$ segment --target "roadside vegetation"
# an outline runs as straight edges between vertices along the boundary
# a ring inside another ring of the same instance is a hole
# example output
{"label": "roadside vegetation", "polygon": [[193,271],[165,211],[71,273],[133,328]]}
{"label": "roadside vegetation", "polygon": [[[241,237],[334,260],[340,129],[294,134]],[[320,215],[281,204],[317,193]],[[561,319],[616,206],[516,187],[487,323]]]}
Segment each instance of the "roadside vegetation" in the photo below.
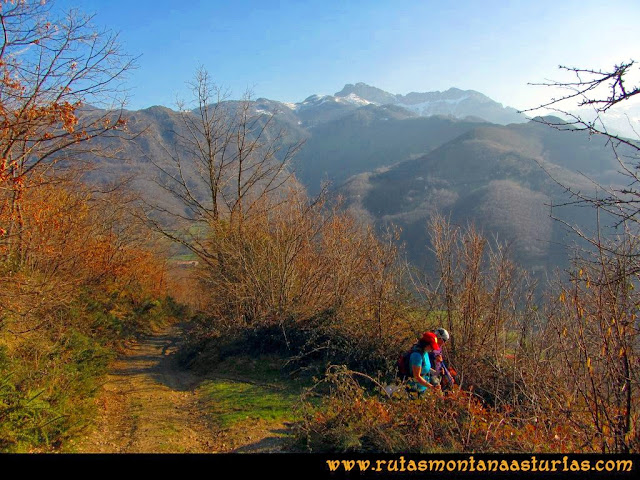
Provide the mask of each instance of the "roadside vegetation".
{"label": "roadside vegetation", "polygon": [[252,352],[231,355],[205,369],[206,373],[197,388],[198,395],[217,431],[227,451],[241,449],[256,443],[253,451],[290,451],[295,440],[292,426],[301,418],[297,412],[301,394],[309,383],[303,379],[290,377],[283,369],[287,359],[279,354],[256,355]]}
{"label": "roadside vegetation", "polygon": [[[63,441],[91,422],[94,407],[92,398],[99,389],[102,376],[123,342],[170,321],[181,314],[180,307],[167,296],[167,270],[155,252],[146,246],[120,216],[104,210],[104,202],[79,187],[57,184],[28,191],[21,199],[21,213],[24,219],[21,261],[5,243],[0,269],[2,320],[0,327],[0,447],[7,451],[47,450],[59,447]],[[117,209],[116,200],[108,199],[110,208]]]}
{"label": "roadside vegetation", "polygon": [[91,140],[101,135],[118,134],[126,125],[120,115],[98,116],[80,113],[89,100],[94,105],[113,98],[123,73],[130,67],[130,59],[118,52],[116,38],[107,34],[95,34],[89,19],[76,12],[63,19],[53,19],[45,2],[0,2],[4,43],[0,53],[0,372],[0,450],[5,451],[47,451],[59,448],[64,441],[91,422],[93,411],[92,397],[99,390],[101,378],[121,342],[170,319],[179,309],[167,296],[167,267],[146,232],[135,222],[129,193],[114,185],[90,186],[81,181],[88,167],[77,159],[80,152],[89,152],[93,147]]}

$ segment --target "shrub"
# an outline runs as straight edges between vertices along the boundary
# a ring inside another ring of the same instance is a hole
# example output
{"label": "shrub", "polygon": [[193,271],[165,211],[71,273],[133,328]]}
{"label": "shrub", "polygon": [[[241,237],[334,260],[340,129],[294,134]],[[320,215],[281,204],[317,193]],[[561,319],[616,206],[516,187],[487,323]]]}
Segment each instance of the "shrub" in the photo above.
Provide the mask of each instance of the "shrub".
{"label": "shrub", "polygon": [[358,383],[351,372],[342,367],[330,370],[322,385],[326,389],[320,406],[308,401],[301,406],[302,419],[296,426],[296,434],[300,448],[316,452],[374,452],[397,453],[466,452],[478,451],[489,452],[574,451],[578,448],[577,439],[569,426],[557,422],[552,425],[544,425],[516,418],[509,410],[499,411],[487,407],[480,398],[471,393],[456,388],[446,394],[434,390],[419,398],[412,398],[402,389],[390,397],[378,389],[365,388]]}
{"label": "shrub", "polygon": [[6,346],[0,351],[0,451],[46,451],[60,447],[64,441],[75,434],[90,421],[94,406],[91,398],[114,353],[111,349],[79,331],[73,330],[68,332],[61,338],[54,338],[50,335],[39,333],[22,339],[11,352]]}

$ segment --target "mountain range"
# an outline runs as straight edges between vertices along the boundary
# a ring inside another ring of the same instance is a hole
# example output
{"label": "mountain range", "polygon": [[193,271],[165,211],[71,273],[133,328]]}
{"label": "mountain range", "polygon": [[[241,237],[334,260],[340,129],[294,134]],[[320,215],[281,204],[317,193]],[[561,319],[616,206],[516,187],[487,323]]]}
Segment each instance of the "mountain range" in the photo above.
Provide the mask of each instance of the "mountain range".
{"label": "mountain range", "polygon": [[281,103],[282,106],[294,112],[299,118],[302,126],[309,128],[338,118],[360,107],[369,105],[378,106],[395,106],[397,112],[402,111],[404,115],[427,117],[435,115],[451,116],[460,119],[481,120],[499,124],[524,122],[528,119],[512,107],[505,107],[477,91],[452,88],[443,92],[412,92],[406,95],[393,94],[364,83],[346,84],[343,89],[333,95],[311,95],[302,102],[296,103]]}
{"label": "mountain range", "polygon": [[360,99],[378,105],[395,105],[413,112],[421,116],[448,115],[458,118],[475,117],[494,123],[505,124],[522,122],[526,121],[526,117],[513,108],[505,107],[479,92],[472,90],[462,90],[455,88],[451,88],[443,92],[426,92],[422,93],[412,92],[406,95],[394,95],[363,83],[358,83],[354,85],[348,84],[339,92],[334,95],[338,98]]}
{"label": "mountain range", "polygon": [[[567,202],[566,190],[561,185],[584,191],[593,190],[595,182],[608,185],[619,181],[616,161],[605,141],[577,131],[561,131],[548,127],[540,118],[529,119],[475,91],[452,88],[446,91],[395,95],[362,83],[347,85],[333,96],[313,95],[296,104],[257,99],[250,104],[254,114],[272,118],[272,127],[287,129],[287,142],[305,141],[292,166],[298,179],[314,195],[327,181],[332,191],[343,196],[347,207],[364,220],[382,228],[392,223],[402,227],[402,238],[410,258],[416,265],[428,267],[429,238],[425,226],[434,212],[443,213],[459,226],[473,222],[487,235],[509,244],[516,261],[534,271],[543,272],[566,265],[568,240],[562,225],[551,218],[551,214],[570,219],[586,228],[594,227],[593,211],[571,207],[552,210],[550,206]],[[138,187],[148,195],[159,197],[166,194],[147,179],[155,174],[150,159],[157,163],[169,162],[171,154],[181,155],[178,138],[185,133],[179,112],[163,107],[153,107],[127,113],[132,133],[140,132],[133,140],[101,139],[119,152],[117,158],[101,159],[100,163],[116,172],[134,174]]]}

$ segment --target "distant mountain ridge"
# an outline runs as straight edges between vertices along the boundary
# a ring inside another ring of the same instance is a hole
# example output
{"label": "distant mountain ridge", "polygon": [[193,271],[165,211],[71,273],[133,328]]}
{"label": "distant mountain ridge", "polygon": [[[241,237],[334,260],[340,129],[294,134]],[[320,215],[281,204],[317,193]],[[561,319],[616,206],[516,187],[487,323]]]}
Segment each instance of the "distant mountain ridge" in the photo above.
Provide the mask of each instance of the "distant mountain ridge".
{"label": "distant mountain ridge", "polygon": [[505,107],[479,92],[472,90],[461,90],[457,88],[451,88],[443,92],[412,92],[406,95],[390,93],[373,86],[361,82],[354,84],[346,84],[342,90],[332,95],[311,95],[301,102],[295,103],[274,102],[279,104],[282,110],[290,112],[298,117],[299,125],[305,128],[312,128],[324,123],[335,120],[350,113],[358,108],[369,105],[384,107],[392,106],[405,111],[405,116],[426,117],[438,115],[477,121],[484,121],[503,125],[525,122],[529,119],[513,108]]}
{"label": "distant mountain ridge", "polygon": [[447,115],[462,119],[469,117],[478,117],[486,121],[499,124],[520,123],[527,121],[526,117],[513,108],[505,107],[479,92],[472,90],[463,90],[456,88],[451,88],[443,92],[436,91],[428,92],[412,92],[406,95],[392,94],[364,83],[348,84],[340,91],[334,96],[341,99],[348,98],[355,99],[379,105],[396,105],[411,111],[420,116]]}

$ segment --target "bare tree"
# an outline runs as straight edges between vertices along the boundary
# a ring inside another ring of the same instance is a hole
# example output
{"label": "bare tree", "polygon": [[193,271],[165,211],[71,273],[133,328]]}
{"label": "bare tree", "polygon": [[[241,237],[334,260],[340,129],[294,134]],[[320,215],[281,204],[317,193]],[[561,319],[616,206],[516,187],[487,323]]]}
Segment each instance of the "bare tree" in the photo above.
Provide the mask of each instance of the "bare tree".
{"label": "bare tree", "polygon": [[20,239],[23,227],[21,200],[26,188],[31,188],[44,181],[54,165],[71,154],[73,147],[86,143],[93,138],[110,134],[124,128],[123,105],[126,98],[122,82],[124,74],[133,66],[133,59],[121,53],[117,35],[107,31],[98,31],[91,25],[92,17],[73,11],[60,18],[55,18],[50,3],[37,1],[5,1],[0,2],[0,35],[2,42],[0,49],[0,193],[2,197],[0,216],[8,220],[4,226],[0,226],[0,233],[20,250]]}
{"label": "bare tree", "polygon": [[[204,68],[199,68],[191,85],[195,107],[191,108],[183,102],[178,104],[182,129],[174,133],[177,138],[175,149],[167,152],[169,161],[151,160],[161,174],[156,181],[174,201],[149,204],[149,214],[153,224],[168,237],[182,244],[208,264],[220,260],[207,244],[211,226],[222,220],[241,230],[245,217],[253,215],[257,205],[263,205],[265,198],[276,194],[282,186],[293,178],[288,165],[302,144],[301,142],[287,142],[286,130],[276,125],[276,111],[270,112],[257,111],[248,92],[240,101],[230,101],[228,93],[212,82],[210,75]],[[183,229],[167,228],[158,218],[157,214],[189,226]]]}
{"label": "bare tree", "polygon": [[[571,198],[565,205],[579,205],[593,207],[598,222],[596,232],[589,234],[563,221],[593,248],[580,253],[575,260],[569,283],[559,287],[557,299],[551,301],[546,315],[548,328],[557,345],[553,360],[562,381],[547,395],[568,420],[574,429],[582,433],[586,448],[596,448],[603,452],[628,452],[637,450],[639,433],[637,428],[639,390],[638,375],[639,332],[636,312],[640,301],[637,293],[640,252],[638,223],[640,219],[640,137],[627,138],[608,129],[605,115],[640,93],[640,85],[629,85],[629,79],[639,72],[636,62],[632,60],[615,66],[607,71],[577,68],[559,67],[575,76],[573,81],[543,83],[539,85],[563,89],[567,93],[528,111],[545,109],[562,114],[568,121],[559,121],[542,118],[536,119],[558,130],[583,131],[591,135],[605,138],[617,160],[622,180],[618,185],[608,186],[594,181],[596,194],[577,191],[563,185]],[[605,232],[605,217],[612,220],[614,231]],[[574,105],[577,110],[572,110],[566,105]]]}
{"label": "bare tree", "polygon": [[[565,119],[557,120],[552,117],[537,117],[535,120],[559,130],[582,132],[605,139],[616,158],[624,181],[616,186],[609,186],[593,181],[597,194],[580,191],[565,187],[571,198],[565,205],[591,205],[613,216],[617,221],[617,227],[629,222],[637,226],[640,210],[640,137],[630,119],[629,125],[634,133],[632,139],[612,131],[607,127],[606,114],[634,98],[640,91],[640,84],[628,85],[629,81],[639,81],[635,77],[640,71],[636,62],[631,60],[619,64],[605,71],[573,67],[559,66],[562,71],[571,73],[574,79],[565,81],[552,81],[532,84],[561,90],[563,94],[524,112],[538,112],[545,110],[560,114]],[[570,227],[586,238],[574,225]]]}
{"label": "bare tree", "polygon": [[514,406],[519,400],[515,399],[515,390],[520,387],[513,378],[515,355],[519,351],[528,331],[527,307],[533,294],[533,288],[527,275],[510,260],[508,247],[485,237],[472,225],[463,228],[452,225],[448,219],[438,214],[430,219],[428,226],[433,251],[436,261],[436,279],[422,289],[429,305],[430,321],[444,326],[454,333],[447,349],[450,360],[458,370],[460,377],[458,381],[468,387],[472,386],[496,407],[507,405]]}

